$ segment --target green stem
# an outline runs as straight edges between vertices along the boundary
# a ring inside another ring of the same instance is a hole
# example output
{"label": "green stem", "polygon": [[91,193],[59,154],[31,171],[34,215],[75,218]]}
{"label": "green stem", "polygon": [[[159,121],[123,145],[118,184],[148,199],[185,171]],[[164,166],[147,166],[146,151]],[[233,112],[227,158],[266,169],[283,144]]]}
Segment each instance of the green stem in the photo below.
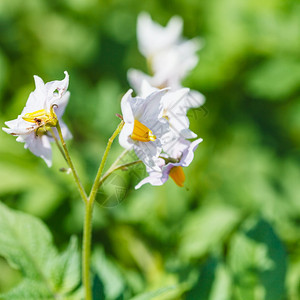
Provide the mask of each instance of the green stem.
{"label": "green stem", "polygon": [[86,204],[88,201],[88,199],[85,191],[82,185],[75,168],[72,161],[64,140],[59,122],[57,122],[56,126],[64,152],[66,160],[67,160],[68,164],[71,169],[77,186],[82,199]]}
{"label": "green stem", "polygon": [[85,204],[85,213],[83,239],[83,244],[82,248],[83,254],[82,253],[83,275],[83,281],[85,293],[85,300],[92,300],[91,282],[90,273],[91,250],[92,228],[92,217],[95,197],[101,183],[100,181],[107,157],[114,139],[115,139],[120,132],[123,126],[124,126],[124,122],[122,121],[117,128],[111,137],[108,142],[104,153],[96,176],[89,196]]}
{"label": "green stem", "polygon": [[120,165],[114,167],[109,169],[101,178],[99,183],[100,187],[104,181],[115,171],[121,169],[127,168],[137,164],[142,163],[142,161],[140,160],[136,160],[138,161],[135,161],[128,163]]}
{"label": "green stem", "polygon": [[52,128],[49,129],[49,130],[53,138],[54,139],[57,146],[62,155],[67,163],[70,168],[68,161],[64,152],[64,151],[59,143],[59,141],[56,136]]}
{"label": "green stem", "polygon": [[88,201],[93,203],[95,199],[96,195],[97,192],[100,186],[100,181],[101,177],[107,158],[109,152],[112,144],[114,140],[120,132],[124,125],[124,121],[121,121],[121,122],[113,134],[110,138],[108,142],[104,153],[95,179],[89,196]]}
{"label": "green stem", "polygon": [[92,223],[93,205],[94,204],[89,201],[85,203],[85,215],[84,222],[83,243],[82,255],[83,275],[83,282],[85,293],[85,300],[92,300],[91,282],[90,275],[90,267],[91,249],[92,227]]}

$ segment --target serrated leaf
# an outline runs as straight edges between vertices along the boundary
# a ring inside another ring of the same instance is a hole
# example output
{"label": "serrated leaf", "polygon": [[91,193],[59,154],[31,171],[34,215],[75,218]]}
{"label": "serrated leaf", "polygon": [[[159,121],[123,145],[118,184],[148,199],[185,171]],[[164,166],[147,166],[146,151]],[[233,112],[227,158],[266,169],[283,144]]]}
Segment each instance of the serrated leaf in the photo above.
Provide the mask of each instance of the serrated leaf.
{"label": "serrated leaf", "polygon": [[65,295],[71,292],[79,285],[80,279],[80,269],[79,256],[77,248],[77,240],[73,237],[67,250],[61,255],[58,254],[56,249],[52,243],[52,237],[46,226],[38,219],[23,213],[12,210],[0,203],[0,254],[10,263],[12,267],[19,269],[25,279],[16,287],[7,293],[3,295],[4,299],[28,299],[32,300],[37,299],[51,299],[58,297],[65,300]]}
{"label": "serrated leaf", "polygon": [[104,289],[105,295],[107,299],[115,299],[120,296],[123,291],[125,287],[125,283],[120,271],[115,264],[106,257],[103,249],[98,248],[95,252],[93,258],[93,264],[95,268],[97,274],[102,282]]}
{"label": "serrated leaf", "polygon": [[73,290],[79,285],[81,276],[80,275],[80,258],[78,250],[78,242],[75,236],[70,239],[69,247],[66,250],[62,255],[58,256],[52,261],[51,261],[49,273],[50,278],[56,292],[61,294],[65,294]]}
{"label": "serrated leaf", "polygon": [[26,300],[44,300],[49,299],[53,300],[54,299],[54,295],[49,291],[49,287],[43,283],[42,282],[34,281],[36,280],[24,279],[18,286],[12,290],[2,295],[1,296],[1,300]]}
{"label": "serrated leaf", "polygon": [[32,279],[40,279],[41,277],[45,277],[45,270],[44,268],[50,257],[55,255],[56,251],[52,244],[52,237],[49,231],[43,223],[38,219],[20,212],[13,211],[0,203],[0,255],[6,258],[11,265],[19,269],[24,276],[24,277]]}

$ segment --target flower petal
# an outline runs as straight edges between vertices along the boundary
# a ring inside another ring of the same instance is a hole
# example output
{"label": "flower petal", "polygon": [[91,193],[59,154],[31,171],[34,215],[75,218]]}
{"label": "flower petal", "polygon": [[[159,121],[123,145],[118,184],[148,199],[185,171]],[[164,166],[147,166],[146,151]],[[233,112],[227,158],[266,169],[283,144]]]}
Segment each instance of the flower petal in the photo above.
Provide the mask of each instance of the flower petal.
{"label": "flower petal", "polygon": [[168,23],[166,27],[164,27],[153,21],[148,13],[143,12],[139,15],[137,23],[137,34],[139,50],[144,56],[149,58],[159,51],[160,51],[171,46],[178,41],[181,35],[183,22],[181,18],[177,16],[172,17]]}
{"label": "flower petal", "polygon": [[26,136],[24,148],[27,148],[35,155],[42,158],[46,163],[48,167],[51,167],[52,163],[52,153],[50,141],[46,135],[38,136],[34,133],[31,134]]}
{"label": "flower petal", "polygon": [[126,149],[131,149],[133,146],[133,142],[130,136],[132,134],[134,126],[134,123],[125,123],[119,135],[119,142],[122,147]]}
{"label": "flower petal", "polygon": [[131,95],[133,91],[132,89],[129,89],[126,94],[122,97],[121,104],[121,109],[123,117],[124,122],[127,123],[132,123],[134,122],[134,118],[132,109],[131,104],[132,100],[132,96]]}

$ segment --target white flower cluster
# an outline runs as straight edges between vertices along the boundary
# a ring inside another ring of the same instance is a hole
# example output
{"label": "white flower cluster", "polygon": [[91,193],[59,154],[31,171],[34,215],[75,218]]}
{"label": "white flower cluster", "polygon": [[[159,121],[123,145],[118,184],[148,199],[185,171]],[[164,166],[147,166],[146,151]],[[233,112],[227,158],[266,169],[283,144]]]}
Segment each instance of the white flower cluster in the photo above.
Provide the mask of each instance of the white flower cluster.
{"label": "white flower cluster", "polygon": [[188,140],[198,136],[189,129],[189,120],[187,116],[188,109],[198,107],[203,104],[205,100],[203,95],[197,91],[192,91],[188,88],[183,88],[181,82],[190,70],[194,68],[198,61],[197,51],[200,47],[199,39],[185,40],[182,36],[182,18],[174,16],[165,28],[154,22],[148,14],[143,13],[138,17],[137,34],[139,50],[145,56],[152,73],[152,77],[140,71],[132,69],[128,71],[128,79],[138,96],[132,97],[132,90],[128,91],[121,100],[121,108],[125,124],[120,134],[119,141],[122,146],[127,149],[133,148],[138,157],[145,163],[149,176],[141,181],[136,187],[137,189],[147,182],[153,185],[161,185],[166,182],[169,176],[173,179],[178,186],[183,186],[185,177],[182,167],[188,166],[193,159],[195,150],[202,139],[197,139],[192,142]]}
{"label": "white flower cluster", "polygon": [[[145,164],[149,176],[141,181],[136,187],[137,188],[148,182],[153,185],[162,185],[170,176],[179,187],[184,185],[185,177],[182,167],[187,167],[193,159],[195,150],[202,139],[191,140],[198,136],[189,129],[189,121],[186,111],[204,104],[204,97],[201,93],[183,87],[181,82],[190,70],[194,68],[198,61],[197,51],[200,47],[199,39],[185,40],[182,36],[182,28],[183,22],[180,17],[173,17],[165,28],[154,22],[148,14],[143,13],[138,17],[137,32],[139,50],[145,57],[152,72],[151,76],[137,70],[128,70],[128,78],[138,96],[132,98],[132,88],[123,96],[121,103],[124,125],[120,133],[119,142],[126,149],[133,149],[137,155]],[[60,81],[53,81],[45,84],[40,77],[34,76],[36,88],[29,96],[25,107],[17,119],[5,123],[8,128],[3,128],[4,131],[17,137],[17,141],[25,143],[25,148],[29,148],[32,153],[44,159],[49,167],[52,163],[52,154],[50,142],[59,138],[59,129],[64,140],[71,137],[71,133],[61,119],[69,99],[70,94],[67,90],[69,82],[69,75],[65,71],[65,78]]]}
{"label": "white flower cluster", "polygon": [[31,93],[23,110],[17,119],[5,122],[8,128],[1,128],[6,132],[17,137],[16,141],[25,143],[24,147],[29,149],[35,155],[42,158],[50,168],[52,164],[52,152],[50,142],[54,140],[49,131],[51,128],[58,139],[58,133],[56,127],[58,120],[65,140],[73,137],[65,124],[61,119],[69,100],[70,94],[67,90],[69,82],[69,75],[65,70],[65,78],[60,81],[53,81],[45,84],[41,78],[35,75],[34,78],[36,89]]}

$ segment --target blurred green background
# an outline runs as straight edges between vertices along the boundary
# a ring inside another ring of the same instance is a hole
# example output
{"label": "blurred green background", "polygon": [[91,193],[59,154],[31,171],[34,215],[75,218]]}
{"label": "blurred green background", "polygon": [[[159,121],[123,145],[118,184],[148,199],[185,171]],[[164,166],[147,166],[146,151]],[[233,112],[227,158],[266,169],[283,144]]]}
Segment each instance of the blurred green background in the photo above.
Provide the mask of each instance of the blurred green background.
{"label": "blurred green background", "polygon": [[[46,82],[64,77],[63,71],[69,71],[71,97],[64,118],[75,138],[68,145],[86,188],[90,188],[107,141],[119,122],[115,115],[120,112],[120,99],[129,88],[125,73],[130,68],[146,70],[146,62],[138,51],[136,37],[136,19],[139,12],[148,11],[153,19],[163,25],[174,15],[180,15],[184,20],[184,35],[188,38],[200,36],[204,43],[197,66],[184,81],[184,86],[199,90],[206,96],[206,106],[189,112],[192,130],[205,140],[197,149],[194,162],[186,171],[186,188],[179,188],[171,180],[161,187],[145,186],[135,192],[134,186],[146,173],[139,166],[130,172],[120,172],[109,181],[97,197],[106,204],[96,206],[94,217],[94,266],[96,299],[129,299],[135,295],[162,287],[169,287],[164,295],[152,299],[207,299],[211,300],[250,299],[300,299],[300,199],[299,195],[300,129],[300,6],[299,0],[209,0],[140,1],[136,0],[51,0],[0,0],[0,124],[17,117],[34,87],[33,74],[39,75]],[[55,148],[53,168],[48,169],[43,161],[33,155],[11,136],[0,132],[0,199],[9,206],[41,218],[49,227],[59,248],[63,250],[72,234],[81,237],[83,213],[83,207],[71,176],[58,171],[66,165]],[[19,282],[20,274],[8,266],[4,259],[0,259],[0,292],[7,291]],[[108,159],[112,161],[123,151],[116,141]]]}

